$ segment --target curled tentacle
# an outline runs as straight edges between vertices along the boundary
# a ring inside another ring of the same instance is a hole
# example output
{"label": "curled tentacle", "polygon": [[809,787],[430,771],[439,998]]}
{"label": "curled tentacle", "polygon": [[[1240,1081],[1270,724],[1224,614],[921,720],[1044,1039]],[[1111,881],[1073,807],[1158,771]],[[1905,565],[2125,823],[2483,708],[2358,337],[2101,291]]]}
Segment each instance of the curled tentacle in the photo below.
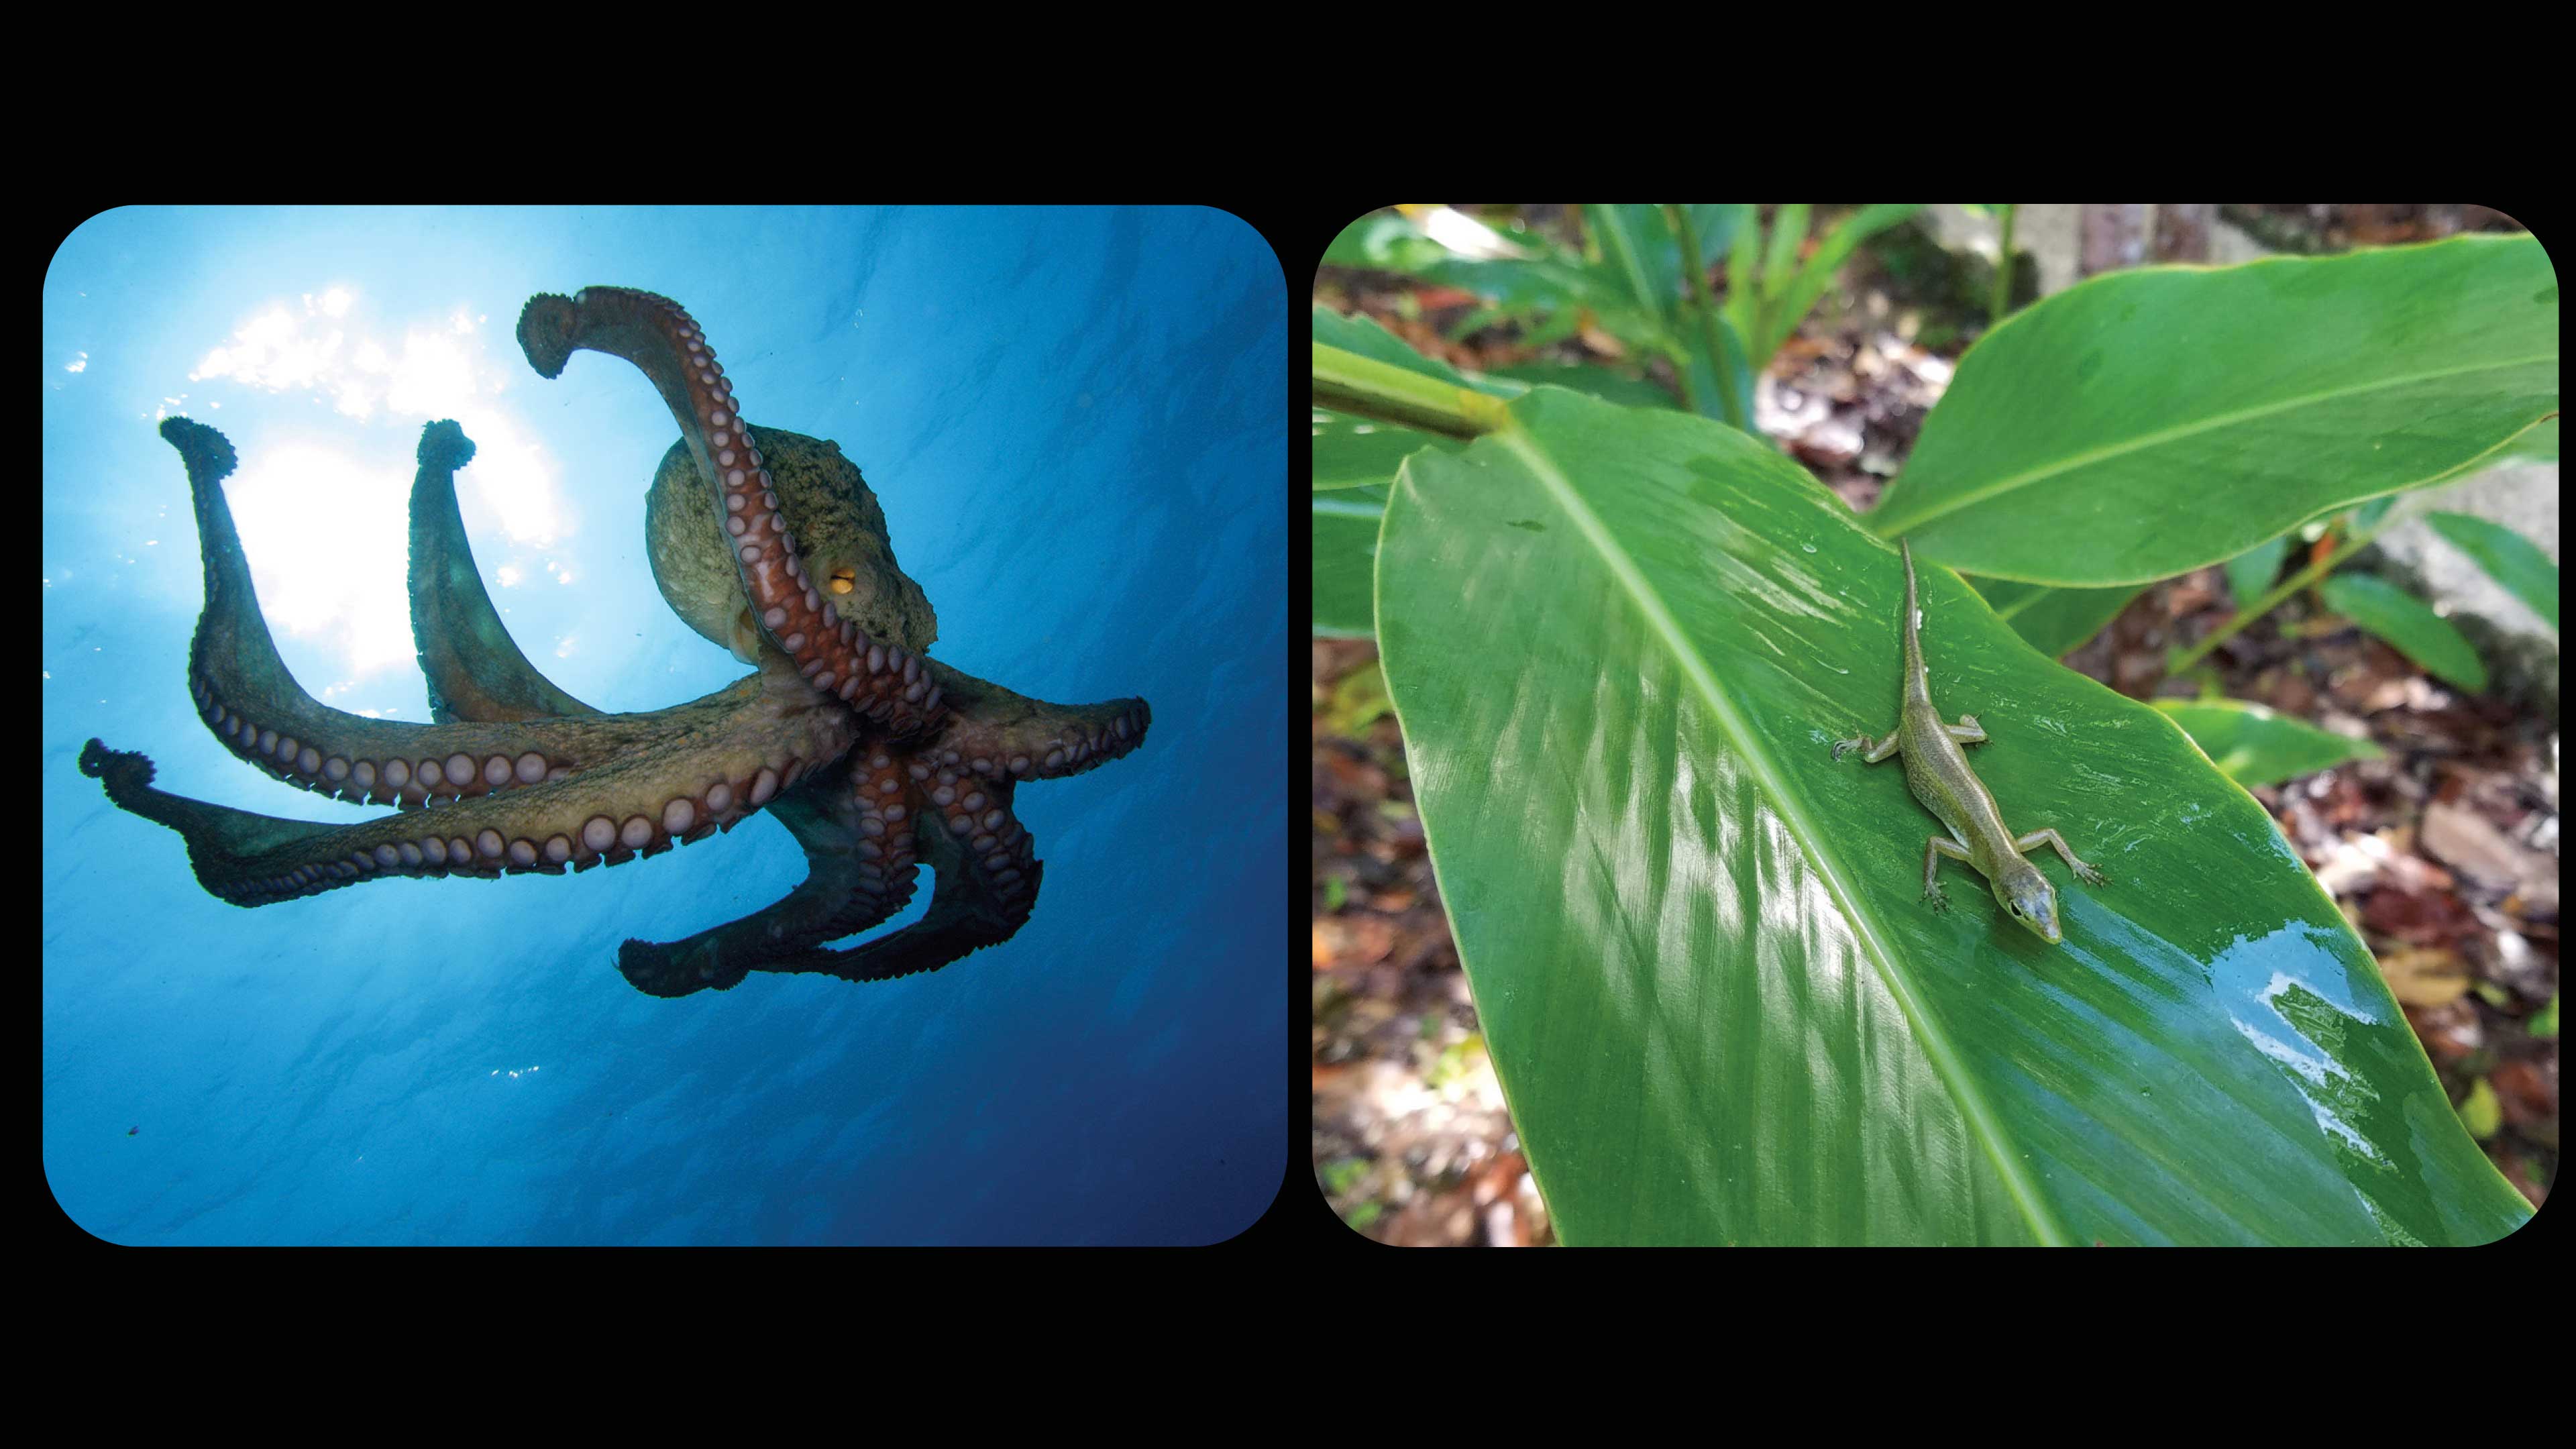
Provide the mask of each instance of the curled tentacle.
{"label": "curled tentacle", "polygon": [[[181,833],[200,882],[218,898],[253,907],[384,875],[559,873],[656,854],[771,808],[806,849],[811,873],[784,901],[678,943],[627,942],[618,965],[638,988],[664,997],[733,986],[750,970],[811,971],[870,981],[930,970],[1013,935],[1031,913],[1043,869],[1012,808],[1018,780],[1078,774],[1141,744],[1151,713],[1138,698],[1067,707],[1027,698],[927,659],[937,628],[926,597],[895,563],[881,508],[836,443],[744,426],[721,368],[689,314],[663,297],[596,287],[574,297],[536,296],[522,313],[517,335],[533,367],[552,378],[581,347],[623,356],[648,375],[683,430],[647,502],[656,583],[691,627],[759,666],[755,675],[691,703],[642,714],[603,714],[548,681],[510,639],[476,570],[455,501],[454,478],[474,449],[453,421],[424,428],[412,499],[409,595],[434,723],[399,724],[333,711],[304,693],[281,663],[259,607],[221,484],[236,462],[222,435],[182,417],[161,430],[186,459],[204,554],[206,601],[191,650],[190,684],[201,714],[232,751],[286,782],[341,798],[402,806],[404,813],[348,826],[278,819],[160,791],[149,759],[90,741],[79,762],[118,805]],[[925,861],[939,882],[925,918],[876,942],[835,951],[827,943],[880,924],[910,901]]]}
{"label": "curled tentacle", "polygon": [[[1008,938],[1024,925],[1034,906],[1043,872],[1030,837],[1012,812],[1013,781],[980,779],[920,754],[907,757],[881,746],[870,750],[847,795],[861,813],[824,820],[778,811],[806,848],[813,873],[792,895],[759,913],[671,944],[630,941],[620,951],[620,968],[634,985],[655,995],[679,995],[704,988],[728,989],[752,970],[828,974],[856,981],[890,979],[932,970]],[[877,941],[846,949],[825,949],[824,943],[864,930],[889,917],[911,898],[915,850],[933,867],[938,883],[925,918]]]}
{"label": "curled tentacle", "polygon": [[872,638],[839,610],[806,572],[753,434],[743,425],[732,388],[703,333],[685,310],[665,297],[624,288],[591,287],[569,298],[541,293],[524,307],[517,334],[531,365],[545,377],[559,376],[572,351],[590,349],[622,357],[643,371],[663,397],[717,502],[729,549],[762,634],[794,660],[798,671],[814,688],[882,721],[889,734],[912,734],[936,722],[943,713],[939,687],[923,675],[917,655],[898,644]]}
{"label": "curled tentacle", "polygon": [[670,998],[703,989],[727,990],[770,962],[873,927],[901,910],[911,899],[917,884],[913,808],[904,797],[902,766],[884,749],[862,750],[868,756],[851,769],[815,777],[804,790],[772,811],[799,840],[809,860],[809,877],[783,899],[753,914],[671,943],[628,940],[618,951],[619,970],[641,991]]}
{"label": "curled tentacle", "polygon": [[[924,918],[873,942],[839,950],[817,949],[784,956],[759,968],[779,972],[815,972],[854,981],[889,980],[934,970],[1011,937],[1026,921],[1034,905],[1043,871],[1027,834],[1009,814],[1010,781],[991,785],[1006,829],[1002,834],[971,827],[961,832],[949,811],[924,810],[918,842],[938,881]],[[979,852],[974,843],[980,837],[993,840],[996,848]],[[991,864],[996,854],[1004,858],[1001,866]]]}

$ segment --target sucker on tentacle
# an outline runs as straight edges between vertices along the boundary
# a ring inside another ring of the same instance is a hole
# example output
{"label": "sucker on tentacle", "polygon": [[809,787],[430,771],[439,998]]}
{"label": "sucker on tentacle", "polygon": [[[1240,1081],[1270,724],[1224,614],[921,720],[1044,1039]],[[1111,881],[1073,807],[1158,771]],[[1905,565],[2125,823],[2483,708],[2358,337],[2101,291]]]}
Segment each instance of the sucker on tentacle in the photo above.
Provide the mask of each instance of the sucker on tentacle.
{"label": "sucker on tentacle", "polygon": [[1058,778],[1079,774],[1126,754],[1141,743],[1152,716],[1144,699],[1129,698],[1082,706],[1060,706],[1029,699],[1002,687],[958,672],[937,661],[924,661],[952,706],[952,713],[929,747],[943,761],[988,778]]}
{"label": "sucker on tentacle", "polygon": [[805,848],[811,869],[808,878],[785,898],[750,915],[669,944],[630,940],[618,952],[618,968],[634,986],[650,994],[675,997],[703,989],[727,990],[763,964],[876,926],[908,905],[916,886],[916,807],[906,795],[902,768],[887,747],[876,746],[851,770],[816,776],[807,790],[778,804],[773,812]]}
{"label": "sucker on tentacle", "polygon": [[[785,954],[761,962],[757,968],[775,972],[824,974],[856,982],[891,980],[935,970],[1009,938],[1027,921],[1044,872],[1024,831],[1017,836],[1012,857],[1024,875],[1006,888],[997,886],[993,871],[968,859],[968,844],[942,825],[936,812],[926,812],[921,840],[924,858],[934,871],[938,882],[930,907],[921,919],[881,939],[842,949],[815,949]],[[1007,815],[1010,783],[1002,782],[1003,808]]]}
{"label": "sucker on tentacle", "polygon": [[717,499],[740,576],[763,634],[791,657],[814,688],[852,704],[898,735],[915,733],[940,718],[941,690],[900,645],[871,638],[838,613],[807,576],[754,438],[743,425],[730,382],[690,314],[668,298],[624,288],[591,286],[570,298],[541,293],[524,307],[517,334],[532,367],[549,379],[560,375],[572,351],[590,349],[625,358],[645,373],[662,395]]}
{"label": "sucker on tentacle", "polygon": [[[1027,698],[926,657],[938,629],[928,601],[895,561],[883,513],[858,471],[831,441],[744,425],[706,339],[677,303],[626,288],[592,288],[573,297],[532,297],[517,330],[531,365],[550,378],[582,347],[626,357],[651,379],[683,430],[647,497],[650,562],[665,599],[693,629],[756,665],[755,674],[695,701],[643,714],[606,714],[562,691],[533,666],[504,628],[476,569],[455,500],[455,477],[474,449],[453,421],[423,428],[411,508],[410,610],[435,722],[425,726],[367,719],[320,705],[284,669],[262,616],[221,486],[236,459],[220,433],[180,417],[161,429],[187,462],[204,560],[206,600],[192,645],[189,684],[200,714],[232,752],[289,784],[344,799],[396,805],[401,813],[348,826],[279,819],[159,791],[149,759],[90,741],[79,762],[118,806],[179,831],[207,891],[244,907],[276,903],[382,875],[555,874],[657,854],[771,809],[807,853],[809,877],[774,906],[673,943],[625,942],[616,963],[636,988],[664,997],[732,987],[752,969],[880,980],[928,971],[1010,937],[1029,919],[1044,871],[1012,801],[1018,782],[1078,774],[1139,747],[1152,719],[1141,698],[1067,707]],[[838,950],[828,943],[881,924],[911,901],[924,863],[938,879],[924,918],[878,940]],[[811,532],[800,551],[789,518]]]}
{"label": "sucker on tentacle", "polygon": [[806,770],[847,750],[853,731],[845,714],[813,706],[799,682],[765,671],[698,702],[711,708],[702,725],[571,776],[503,794],[443,803],[351,825],[290,821],[200,802],[150,788],[154,770],[148,758],[90,741],[79,760],[84,773],[101,779],[118,805],[177,830],[186,838],[201,885],[234,905],[260,905],[309,895],[379,873],[429,875],[578,871],[652,854],[730,827],[795,785]]}
{"label": "sucker on tentacle", "polygon": [[[266,626],[220,483],[236,464],[233,449],[214,429],[174,416],[160,430],[186,461],[204,557],[206,600],[191,649],[192,694],[202,717],[228,749],[285,782],[344,799],[402,806],[403,814],[345,827],[290,821],[198,802],[151,788],[150,760],[92,742],[79,762],[124,807],[182,832],[201,883],[216,896],[244,906],[297,898],[381,873],[496,875],[505,871],[575,871],[658,852],[733,824],[765,804],[814,762],[843,753],[855,731],[844,714],[819,707],[804,683],[769,670],[689,703],[654,712],[421,726],[355,716],[314,702],[285,669]],[[473,448],[451,421],[425,429],[415,503],[442,492],[453,513],[452,474]],[[461,587],[452,577],[415,590],[415,603]],[[490,615],[477,579],[472,606]]]}
{"label": "sucker on tentacle", "polygon": [[[201,717],[230,752],[289,784],[344,800],[416,808],[434,800],[478,796],[556,779],[666,736],[675,725],[667,713],[524,724],[478,723],[428,726],[367,718],[323,705],[300,687],[280,659],[262,613],[221,482],[235,467],[235,453],[220,433],[184,417],[171,417],[160,428],[185,461],[202,549],[206,602],[191,644],[190,691]],[[452,469],[471,456],[472,446],[452,422],[432,425],[423,444],[423,467]]]}

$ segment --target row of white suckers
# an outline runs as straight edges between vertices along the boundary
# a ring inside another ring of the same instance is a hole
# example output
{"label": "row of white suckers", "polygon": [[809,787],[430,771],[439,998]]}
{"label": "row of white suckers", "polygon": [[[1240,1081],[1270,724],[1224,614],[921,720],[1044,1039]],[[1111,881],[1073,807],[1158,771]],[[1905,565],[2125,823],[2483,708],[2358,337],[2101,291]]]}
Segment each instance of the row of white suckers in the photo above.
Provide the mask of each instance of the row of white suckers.
{"label": "row of white suckers", "polygon": [[[816,690],[838,698],[882,725],[901,721],[905,704],[917,708],[919,720],[936,721],[943,693],[915,656],[897,645],[871,638],[815,585],[797,551],[756,437],[743,421],[738,396],[704,331],[686,309],[668,296],[611,288],[660,313],[663,338],[673,363],[696,382],[681,379],[705,458],[714,467],[723,526],[733,542],[744,591],[759,606],[761,567],[771,551],[794,589],[775,596],[761,614],[762,627],[799,665],[799,672]],[[1051,770],[1104,753],[1112,738],[1134,740],[1147,723],[1138,710],[1130,710],[1095,734],[1056,744],[1041,757],[975,758],[966,767],[989,778],[1026,777],[1034,767]],[[576,310],[590,305],[588,288],[571,298]],[[959,764],[959,752],[950,749],[941,758],[949,765]],[[837,657],[827,641],[836,634],[841,647]],[[791,614],[790,606],[801,603],[802,615]]]}
{"label": "row of white suckers", "polygon": [[[420,840],[382,843],[339,860],[310,863],[244,887],[255,895],[295,894],[324,878],[349,879],[379,870],[559,870],[569,863],[578,869],[649,847],[665,835],[691,842],[729,820],[738,798],[756,809],[800,778],[805,762],[792,760],[782,769],[765,767],[740,789],[722,780],[709,786],[701,800],[681,795],[665,805],[659,830],[641,814],[619,823],[595,815],[581,828],[580,854],[570,836],[556,833],[542,845],[486,827],[474,837],[425,835]],[[271,729],[259,729],[220,701],[202,678],[195,691],[208,724],[236,753],[272,769],[339,788],[354,784],[365,801],[379,781],[406,799],[379,803],[426,804],[431,790],[459,795],[568,777],[572,772],[531,751],[515,759],[495,753],[480,765],[462,752],[441,761],[346,762]],[[1024,829],[979,789],[958,790],[960,761],[952,749],[936,764],[915,761],[909,768],[954,834],[981,858],[993,887],[1006,898],[1019,893],[1029,855]],[[903,807],[862,799],[863,810],[881,834],[888,818],[900,823]],[[1075,747],[1086,756],[1113,734],[1128,738],[1135,727],[1124,714],[1099,739]],[[888,886],[883,869],[863,862],[862,881],[878,894]],[[872,862],[883,848],[868,840],[859,849]],[[875,768],[883,769],[889,757],[878,754]],[[971,762],[990,774],[989,761]]]}
{"label": "row of white suckers", "polygon": [[[247,883],[241,891],[256,896],[295,894],[326,878],[348,879],[381,870],[474,871],[583,869],[607,859],[621,860],[669,837],[692,842],[750,809],[757,809],[801,778],[807,762],[793,759],[782,767],[764,767],[748,783],[714,782],[698,798],[679,796],[666,803],[659,824],[639,814],[618,823],[601,814],[583,823],[578,844],[569,835],[557,833],[541,844],[485,827],[472,838],[426,834],[418,840],[383,843],[336,860],[307,863],[283,874]],[[531,750],[514,759],[497,753],[480,762],[459,752],[443,761],[348,761],[254,724],[224,704],[201,678],[194,690],[205,720],[236,754],[336,795],[355,786],[358,801],[418,808],[438,796],[482,795],[509,785],[531,785],[572,775]],[[390,801],[373,798],[380,785],[397,797]]]}

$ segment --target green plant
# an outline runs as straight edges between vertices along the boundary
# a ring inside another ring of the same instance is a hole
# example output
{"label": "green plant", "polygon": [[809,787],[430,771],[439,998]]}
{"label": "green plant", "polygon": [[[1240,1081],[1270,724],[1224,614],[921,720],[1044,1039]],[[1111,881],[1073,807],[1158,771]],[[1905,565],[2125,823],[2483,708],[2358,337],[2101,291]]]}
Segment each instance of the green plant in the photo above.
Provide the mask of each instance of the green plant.
{"label": "green plant", "polygon": [[[1813,207],[1781,205],[1765,225],[1753,204],[1647,205],[1593,204],[1582,207],[1585,244],[1579,251],[1523,228],[1495,230],[1442,207],[1403,207],[1362,217],[1336,237],[1323,263],[1396,272],[1463,289],[1481,302],[1449,330],[1458,337],[1504,321],[1521,325],[1529,345],[1572,335],[1585,318],[1639,357],[1660,357],[1671,365],[1690,409],[1741,428],[1750,426],[1752,380],[1821,297],[1835,270],[1865,239],[1914,215],[1919,203],[1860,207],[1811,240]],[[1638,384],[1605,368],[1538,367],[1526,375],[1600,394]],[[1723,258],[1729,286],[1722,306],[1708,288],[1707,271]]]}
{"label": "green plant", "polygon": [[2427,526],[2471,559],[2494,580],[2539,616],[2553,632],[2558,628],[2559,568],[2533,543],[2501,525],[2477,517],[2452,512],[2436,511],[2424,515]]}
{"label": "green plant", "polygon": [[[2486,668],[2466,638],[2429,605],[2378,577],[2336,570],[2371,541],[2414,513],[2385,498],[2295,531],[2308,540],[2308,563],[2285,579],[2273,583],[2292,536],[2275,537],[2227,563],[2232,590],[2243,603],[2236,614],[2191,645],[2168,652],[2167,673],[2189,671],[2218,646],[2297,593],[2314,585],[2324,606],[2449,683],[2473,692],[2487,688]],[[2431,529],[2463,553],[2555,630],[2558,568],[2537,547],[2504,527],[2466,514],[2430,510],[2420,514]]]}
{"label": "green plant", "polygon": [[[2061,668],[2028,634],[2076,629],[2104,600],[2446,479],[2499,455],[2556,408],[2556,279],[2536,241],[2476,236],[2413,249],[2103,276],[2013,316],[1975,346],[1867,525],[1768,445],[1703,417],[1463,376],[1417,357],[1377,359],[1411,375],[1400,464],[1368,480],[1317,437],[1318,485],[1381,507],[1356,619],[1377,635],[1446,909],[1529,1160],[1565,1242],[2476,1242],[2503,1236],[2529,1213],[2463,1131],[2363,944],[2261,811],[2168,716]],[[2020,824],[2064,827],[2114,879],[2068,900],[2066,944],[2052,949],[1983,911],[1924,912],[1915,898],[1928,821],[1890,775],[1832,769],[1831,740],[1882,720],[1895,694],[1898,534],[1915,545],[1939,700],[1988,720],[1977,769]],[[1368,385],[1331,353],[1376,337],[1316,318],[1318,402],[1354,418],[1372,412]],[[1329,544],[1318,519],[1318,617]]]}

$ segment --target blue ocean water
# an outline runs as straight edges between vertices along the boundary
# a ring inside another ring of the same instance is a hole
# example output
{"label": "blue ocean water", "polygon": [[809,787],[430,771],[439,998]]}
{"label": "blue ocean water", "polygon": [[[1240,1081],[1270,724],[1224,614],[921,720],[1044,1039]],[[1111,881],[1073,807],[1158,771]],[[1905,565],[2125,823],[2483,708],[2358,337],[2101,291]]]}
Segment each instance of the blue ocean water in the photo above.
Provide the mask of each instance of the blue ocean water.
{"label": "blue ocean water", "polygon": [[[44,298],[44,1170],[70,1221],[112,1243],[1206,1243],[1241,1231],[1280,1190],[1285,1163],[1285,281],[1267,243],[1235,218],[1208,210],[128,210],[84,223],[54,257]],[[687,305],[726,364],[751,422],[838,440],[883,503],[897,556],[938,610],[937,658],[1030,696],[1072,704],[1141,694],[1153,709],[1144,746],[1083,776],[1022,784],[1017,807],[1046,869],[1034,917],[1012,940],[924,976],[873,984],[755,972],[733,990],[657,1000],[628,986],[612,962],[623,938],[673,939],[761,908],[804,878],[794,840],[768,817],[660,857],[562,877],[379,881],[248,911],[199,890],[177,833],[114,808],[74,763],[86,738],[152,756],[163,789],[278,817],[352,821],[384,813],[300,793],[230,758],[191,708],[184,665],[203,590],[185,472],[155,426],[178,413],[223,430],[243,461],[226,487],[277,647],[303,687],[336,708],[417,723],[430,718],[405,612],[405,510],[423,423],[452,416],[479,448],[457,491],[485,584],[524,653],[570,694],[610,711],[652,710],[694,698],[747,672],[663,605],[643,557],[644,488],[677,430],[640,372],[593,352],[549,382],[529,369],[511,334],[525,298],[599,283],[645,288]]]}

